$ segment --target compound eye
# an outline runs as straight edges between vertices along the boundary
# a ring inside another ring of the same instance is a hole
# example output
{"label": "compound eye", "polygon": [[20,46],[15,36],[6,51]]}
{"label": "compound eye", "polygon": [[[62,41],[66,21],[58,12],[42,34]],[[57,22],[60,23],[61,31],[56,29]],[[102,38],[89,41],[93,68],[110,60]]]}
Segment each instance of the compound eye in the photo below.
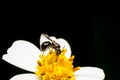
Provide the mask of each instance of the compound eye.
{"label": "compound eye", "polygon": [[40,47],[41,51],[44,51],[52,44],[48,41],[46,41],[42,43]]}

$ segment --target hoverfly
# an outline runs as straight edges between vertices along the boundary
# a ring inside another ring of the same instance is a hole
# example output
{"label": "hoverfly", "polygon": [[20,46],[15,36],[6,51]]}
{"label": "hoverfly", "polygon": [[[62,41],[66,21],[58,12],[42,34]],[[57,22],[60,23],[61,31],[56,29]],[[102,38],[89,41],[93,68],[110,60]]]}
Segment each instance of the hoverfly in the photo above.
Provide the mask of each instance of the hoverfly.
{"label": "hoverfly", "polygon": [[43,51],[44,51],[49,48],[53,48],[56,52],[58,54],[62,53],[61,52],[60,45],[52,39],[46,34],[41,34],[41,38],[46,38],[44,41],[40,40],[41,41],[42,41],[40,45],[40,50]]}

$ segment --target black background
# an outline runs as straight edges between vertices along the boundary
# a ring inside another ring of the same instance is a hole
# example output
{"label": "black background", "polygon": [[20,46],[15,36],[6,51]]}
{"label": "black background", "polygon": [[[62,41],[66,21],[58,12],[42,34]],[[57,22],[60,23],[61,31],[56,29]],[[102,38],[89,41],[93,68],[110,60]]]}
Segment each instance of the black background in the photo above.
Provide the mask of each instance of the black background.
{"label": "black background", "polygon": [[[61,37],[67,40],[71,46],[73,56],[74,55],[75,55],[74,64],[74,66],[90,66],[99,67],[103,69],[106,75],[105,80],[118,80],[120,63],[119,60],[119,52],[120,54],[119,47],[119,31],[118,27],[120,26],[119,19],[119,13],[115,12],[114,13],[108,12],[98,12],[90,13],[92,12],[81,13],[75,12],[71,13],[70,11],[69,13],[61,12],[51,13],[47,12],[49,13],[44,13],[38,16],[23,16],[18,15],[6,16],[2,19],[2,23],[0,31],[0,57],[2,57],[2,55],[6,53],[6,51],[11,45],[15,40],[20,40],[20,39],[29,41],[33,43],[38,47],[39,47],[39,40],[41,33],[45,33],[49,35],[50,36],[56,36],[57,38]],[[17,74],[29,72],[16,67],[11,65],[0,59],[1,60],[0,65],[0,79],[3,80],[7,80],[13,76]]]}

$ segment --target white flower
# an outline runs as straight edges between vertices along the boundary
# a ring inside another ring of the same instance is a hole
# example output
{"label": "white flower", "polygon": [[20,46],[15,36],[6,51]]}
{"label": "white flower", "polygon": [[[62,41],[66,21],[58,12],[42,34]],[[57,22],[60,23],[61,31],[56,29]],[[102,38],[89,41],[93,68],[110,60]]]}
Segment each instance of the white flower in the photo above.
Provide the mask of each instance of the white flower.
{"label": "white flower", "polygon": [[[7,50],[7,54],[4,54],[2,58],[4,60],[13,65],[28,71],[32,72],[36,71],[37,60],[39,59],[39,55],[42,53],[39,48],[38,48],[33,44],[27,41],[23,40],[18,40],[14,42],[11,47]],[[76,77],[76,80],[103,80],[105,76],[105,75],[102,69],[95,67],[80,67],[80,70],[79,70],[74,73]],[[26,73],[22,74],[19,74],[15,76],[14,76],[9,80],[40,80],[42,79],[38,78],[38,76],[33,73],[34,74],[30,73]],[[61,38],[57,39],[54,37],[49,37],[51,38],[56,41],[56,42],[60,44],[61,48],[65,47],[67,50],[66,57],[70,57],[71,55],[71,49],[67,41]],[[40,45],[43,40],[44,42],[44,39],[42,35],[41,36],[40,41]]]}

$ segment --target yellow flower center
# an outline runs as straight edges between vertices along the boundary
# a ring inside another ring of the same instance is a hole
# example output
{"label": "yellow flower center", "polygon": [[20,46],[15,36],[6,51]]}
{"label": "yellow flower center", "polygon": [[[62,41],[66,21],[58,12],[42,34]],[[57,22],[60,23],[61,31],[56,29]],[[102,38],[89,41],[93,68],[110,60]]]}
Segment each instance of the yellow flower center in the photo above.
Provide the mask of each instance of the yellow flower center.
{"label": "yellow flower center", "polygon": [[35,74],[40,77],[43,79],[41,80],[75,80],[74,72],[79,69],[81,68],[79,67],[74,68],[73,63],[74,56],[72,56],[69,58],[68,59],[65,55],[66,51],[66,49],[62,49],[61,52],[61,54],[57,55],[55,51],[51,49],[47,55],[46,56],[42,54],[41,56],[40,54],[40,59],[38,60],[37,71],[35,71]]}

